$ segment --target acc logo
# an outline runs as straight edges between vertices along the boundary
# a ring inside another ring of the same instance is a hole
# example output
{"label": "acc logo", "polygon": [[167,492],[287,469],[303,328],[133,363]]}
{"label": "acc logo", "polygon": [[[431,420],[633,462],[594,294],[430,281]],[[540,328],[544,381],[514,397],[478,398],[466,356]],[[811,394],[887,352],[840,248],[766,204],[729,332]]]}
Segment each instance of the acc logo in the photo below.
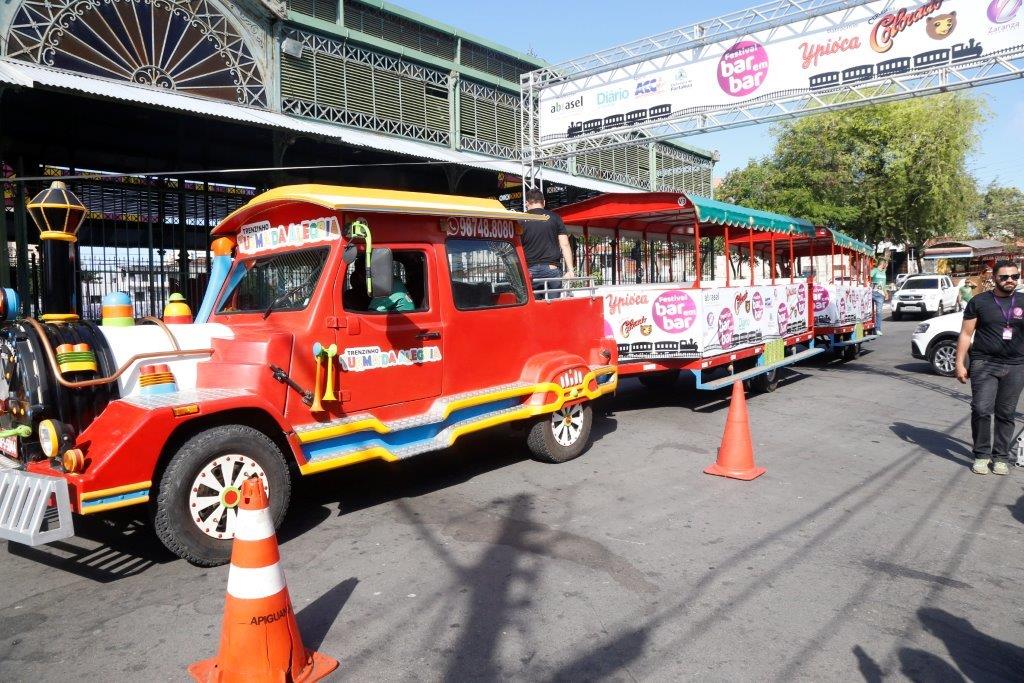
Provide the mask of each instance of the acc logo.
{"label": "acc logo", "polygon": [[657,78],[652,78],[637,82],[634,95],[638,97],[646,95],[650,95],[658,93],[660,89],[660,80]]}

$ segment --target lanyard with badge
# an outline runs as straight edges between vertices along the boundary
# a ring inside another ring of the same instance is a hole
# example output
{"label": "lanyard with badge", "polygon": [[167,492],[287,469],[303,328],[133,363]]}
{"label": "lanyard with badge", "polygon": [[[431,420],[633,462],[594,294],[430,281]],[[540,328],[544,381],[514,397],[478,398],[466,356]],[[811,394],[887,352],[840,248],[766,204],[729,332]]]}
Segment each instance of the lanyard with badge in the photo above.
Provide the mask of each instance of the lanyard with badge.
{"label": "lanyard with badge", "polygon": [[1015,300],[1015,291],[1010,298],[1010,304],[1005,310],[999,301],[999,297],[993,297],[995,300],[1003,316],[1005,325],[1003,329],[1002,336],[1002,340],[1011,340],[1013,336],[1013,331],[1010,324],[1012,315],[1014,310]]}

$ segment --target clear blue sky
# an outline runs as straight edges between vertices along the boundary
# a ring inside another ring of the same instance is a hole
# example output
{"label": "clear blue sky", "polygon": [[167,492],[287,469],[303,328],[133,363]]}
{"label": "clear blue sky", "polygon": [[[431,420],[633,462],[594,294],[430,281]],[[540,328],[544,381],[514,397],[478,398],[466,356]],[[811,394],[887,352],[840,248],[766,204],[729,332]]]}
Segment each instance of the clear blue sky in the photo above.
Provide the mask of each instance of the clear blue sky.
{"label": "clear blue sky", "polygon": [[[500,3],[463,0],[392,0],[403,7],[523,52],[531,50],[551,63],[580,56],[635,39],[759,4],[764,0],[719,0],[715,2],[684,2],[680,0],[636,0],[632,2],[609,2],[602,0],[520,0]],[[1024,160],[1020,152],[1024,130],[1024,79],[975,90],[988,101],[992,117],[983,130],[979,149],[970,162],[970,167],[983,186],[992,181],[1024,188]],[[734,168],[745,165],[748,159],[770,154],[772,142],[767,126],[761,125],[687,138],[692,144],[721,152],[721,160],[716,168],[719,177]]]}

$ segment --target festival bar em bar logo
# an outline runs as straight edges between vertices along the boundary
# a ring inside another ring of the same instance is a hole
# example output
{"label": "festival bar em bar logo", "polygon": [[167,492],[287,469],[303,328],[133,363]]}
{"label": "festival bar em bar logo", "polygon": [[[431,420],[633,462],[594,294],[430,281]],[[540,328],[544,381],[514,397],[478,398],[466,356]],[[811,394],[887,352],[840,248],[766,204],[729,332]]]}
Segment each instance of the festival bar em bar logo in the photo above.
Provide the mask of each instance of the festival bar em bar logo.
{"label": "festival bar em bar logo", "polygon": [[541,146],[581,136],[600,134],[658,122],[674,116],[730,108],[749,100],[804,93],[826,93],[840,88],[913,77],[970,64],[997,54],[1004,56],[1024,51],[1023,0],[879,0],[828,15],[805,30],[806,20],[778,28],[559,83],[541,90],[539,127]]}

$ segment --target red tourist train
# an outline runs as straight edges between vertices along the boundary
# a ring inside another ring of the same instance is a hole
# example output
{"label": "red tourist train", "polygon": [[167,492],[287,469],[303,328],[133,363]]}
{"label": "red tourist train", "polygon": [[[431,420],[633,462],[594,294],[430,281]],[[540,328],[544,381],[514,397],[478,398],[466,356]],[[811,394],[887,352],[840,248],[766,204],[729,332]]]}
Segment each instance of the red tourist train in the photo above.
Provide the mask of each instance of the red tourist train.
{"label": "red tourist train", "polygon": [[[581,454],[590,440],[594,401],[615,391],[620,375],[638,374],[645,383],[663,383],[681,370],[694,371],[699,389],[711,389],[745,378],[772,390],[777,368],[820,352],[826,318],[814,315],[811,279],[797,273],[798,260],[838,234],[820,236],[803,221],[678,194],[611,195],[561,209],[584,243],[586,287],[561,283],[546,297],[534,297],[518,235],[533,215],[507,211],[496,201],[440,195],[309,185],[278,188],[255,198],[215,228],[210,284],[193,323],[182,301],[171,302],[163,319],[134,320],[125,293],[108,296],[101,325],[77,318],[68,266],[76,229],[86,208],[61,186],[43,192],[28,206],[39,227],[48,286],[40,319],[17,318],[17,294],[7,289],[0,300],[0,370],[0,538],[35,545],[74,535],[73,514],[90,515],[128,506],[145,506],[157,535],[170,550],[195,564],[214,565],[228,560],[242,479],[258,475],[269,492],[275,524],[284,517],[293,479],[374,459],[392,461],[447,447],[462,435],[508,423],[521,424],[529,451],[541,461],[563,462]],[[728,255],[747,253],[749,276],[732,263],[719,278],[706,266],[714,239],[721,239]],[[828,332],[829,341],[860,341],[869,321],[837,319]],[[627,238],[637,245],[640,282],[626,284],[620,258]],[[614,259],[602,263],[605,246]]]}

